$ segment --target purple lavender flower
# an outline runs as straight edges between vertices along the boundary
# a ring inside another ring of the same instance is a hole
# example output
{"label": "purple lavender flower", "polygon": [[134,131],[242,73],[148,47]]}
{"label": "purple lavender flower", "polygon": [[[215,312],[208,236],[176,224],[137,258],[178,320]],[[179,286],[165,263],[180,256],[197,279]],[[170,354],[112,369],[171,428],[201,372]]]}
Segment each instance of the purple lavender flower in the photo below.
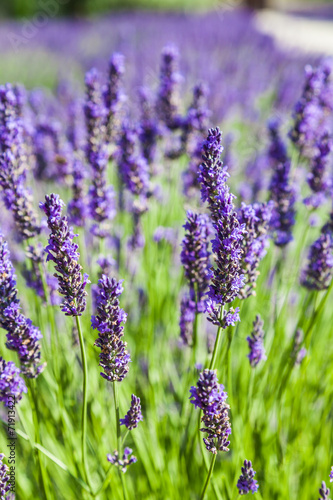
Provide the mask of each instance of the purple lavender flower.
{"label": "purple lavender flower", "polygon": [[326,486],[325,482],[323,481],[320,489],[319,490],[320,498],[317,500],[330,500],[329,497],[330,491]]}
{"label": "purple lavender flower", "polygon": [[231,307],[228,311],[224,310],[223,313],[222,318],[220,318],[221,309],[219,305],[218,305],[210,299],[206,302],[206,311],[208,315],[207,319],[213,324],[222,328],[225,329],[230,326],[235,326],[236,322],[240,322],[239,310],[239,306],[235,309]]}
{"label": "purple lavender flower", "polygon": [[105,221],[112,219],[115,215],[114,192],[112,186],[107,186],[106,171],[109,155],[106,142],[106,128],[105,123],[107,112],[103,99],[102,90],[98,72],[94,69],[86,74],[86,103],[84,108],[88,135],[88,140],[86,152],[87,160],[93,170],[92,184],[89,190],[91,218],[99,224],[93,226],[93,230],[94,234],[101,237],[105,237],[105,229],[98,227]]}
{"label": "purple lavender flower", "polygon": [[199,175],[199,167],[201,163],[202,159],[202,154],[203,146],[204,142],[201,136],[196,140],[195,145],[189,155],[190,159],[187,169],[183,172],[182,176],[183,182],[183,191],[186,196],[191,197],[195,195],[200,188]]}
{"label": "purple lavender flower", "polygon": [[333,482],[333,465],[331,468],[330,475],[329,473],[330,482]]}
{"label": "purple lavender flower", "polygon": [[251,461],[244,460],[244,466],[241,467],[241,471],[242,473],[238,480],[237,485],[238,490],[240,495],[246,494],[251,491],[253,495],[257,491],[259,486],[257,480],[254,479],[256,472],[253,470]]}
{"label": "purple lavender flower", "polygon": [[45,203],[40,202],[40,208],[45,212],[50,233],[48,244],[46,248],[47,256],[47,261],[52,260],[55,264],[55,268],[57,272],[53,275],[58,279],[59,287],[58,292],[65,297],[62,303],[62,310],[68,316],[81,316],[86,307],[86,294],[85,287],[89,282],[87,273],[82,276],[82,267],[79,263],[78,245],[72,242],[75,236],[71,228],[69,228],[67,217],[61,215],[64,204],[57,194],[45,195]]}
{"label": "purple lavender flower", "polygon": [[251,336],[247,336],[247,341],[249,346],[250,352],[248,356],[250,363],[251,367],[256,367],[260,361],[264,361],[267,359],[263,342],[264,337],[263,322],[260,316],[261,315],[257,315],[255,320],[253,323],[253,331],[251,332]]}
{"label": "purple lavender flower", "polygon": [[122,381],[128,373],[129,367],[130,357],[127,351],[127,343],[122,341],[123,331],[121,324],[126,322],[127,316],[125,312],[119,307],[119,297],[123,291],[122,280],[118,282],[114,279],[103,275],[98,282],[99,288],[99,292],[96,299],[97,315],[91,317],[91,323],[93,328],[98,330],[99,336],[94,345],[100,348],[102,352],[99,354],[100,361],[99,365],[102,367],[105,373],[101,373],[102,377],[109,381]]}
{"label": "purple lavender flower", "polygon": [[119,459],[119,454],[117,450],[114,451],[114,455],[108,454],[107,456],[107,460],[111,463],[115,465],[117,467],[124,473],[126,472],[128,467],[132,464],[137,462],[137,458],[135,456],[131,456],[133,450],[127,447],[126,447],[124,451],[122,459]]}
{"label": "purple lavender flower", "polygon": [[123,419],[120,419],[120,425],[125,425],[129,431],[137,427],[139,422],[143,420],[143,415],[142,417],[141,411],[140,398],[135,396],[136,395],[132,394],[131,401],[131,406],[129,410]]}
{"label": "purple lavender flower", "polygon": [[231,428],[228,415],[229,405],[225,402],[228,394],[224,392],[224,387],[218,383],[218,381],[215,370],[204,369],[200,374],[196,387],[192,386],[190,390],[191,396],[190,395],[191,403],[200,408],[203,412],[202,420],[204,427],[199,431],[207,433],[207,438],[203,439],[207,450],[215,454],[219,451],[229,451],[228,447],[230,443],[228,438],[231,433]]}
{"label": "purple lavender flower", "polygon": [[124,122],[122,126],[120,138],[118,146],[118,167],[120,176],[122,181],[125,186],[133,195],[137,195],[142,197],[146,197],[149,187],[149,171],[148,164],[145,158],[138,154],[136,150],[137,134],[137,129],[126,122]]}
{"label": "purple lavender flower", "polygon": [[32,324],[31,320],[26,318],[20,311],[20,302],[17,295],[15,271],[10,260],[10,255],[7,244],[2,235],[0,233],[0,326],[7,331],[7,337],[6,348],[17,351],[19,358],[21,371],[27,378],[34,378],[38,376],[46,365],[39,365],[41,355],[39,341],[42,337],[39,329]]}
{"label": "purple lavender flower", "polygon": [[308,174],[307,181],[313,193],[313,194],[305,199],[304,203],[308,206],[316,208],[325,201],[325,196],[330,188],[331,188],[332,182],[328,175],[327,168],[329,160],[329,155],[332,150],[332,140],[326,132],[322,137],[320,137],[316,143],[316,152],[310,162],[310,173]]}
{"label": "purple lavender flower", "polygon": [[172,46],[166,46],[162,52],[162,58],[160,70],[160,85],[156,105],[156,111],[160,120],[164,125],[171,130],[175,130],[180,126],[181,122],[178,112],[179,101],[178,90],[179,84],[182,78],[178,72],[178,67],[179,53],[176,47]]}
{"label": "purple lavender flower", "polygon": [[86,220],[88,216],[88,209],[86,195],[84,187],[84,181],[86,174],[84,166],[82,161],[76,156],[73,160],[72,175],[73,179],[72,183],[72,187],[73,197],[68,204],[68,214],[69,222],[79,227],[84,227]]}
{"label": "purple lavender flower", "polygon": [[4,497],[9,490],[10,492],[11,486],[9,473],[9,469],[7,465],[3,463],[3,458],[4,460],[5,455],[1,453],[0,456],[0,490],[1,500],[9,497]]}
{"label": "purple lavender flower", "polygon": [[38,224],[36,215],[32,203],[32,197],[30,192],[26,189],[25,184],[27,165],[27,159],[23,141],[23,129],[19,111],[20,107],[19,96],[17,89],[9,84],[5,86],[0,86],[0,185],[3,191],[3,198],[7,209],[12,211],[20,236],[24,239],[31,238],[40,232],[40,228]]}
{"label": "purple lavender flower", "polygon": [[123,96],[121,89],[121,80],[124,73],[124,55],[115,52],[111,57],[109,63],[109,76],[106,89],[104,93],[104,99],[107,112],[106,120],[107,134],[107,141],[110,142],[114,137],[116,132],[119,128],[119,116],[118,118],[119,109]]}
{"label": "purple lavender flower", "polygon": [[271,140],[271,145],[269,151],[273,173],[270,184],[271,199],[275,205],[271,219],[271,227],[274,232],[274,243],[278,246],[284,246],[290,242],[293,238],[291,232],[292,228],[295,223],[295,210],[294,206],[296,199],[295,189],[290,182],[290,161],[286,155],[285,147],[279,136],[278,129],[278,122],[270,122],[269,129]]}
{"label": "purple lavender flower", "polygon": [[197,303],[201,302],[208,289],[210,273],[210,253],[208,250],[209,245],[210,225],[208,216],[196,214],[189,210],[187,213],[187,219],[184,226],[185,230],[185,235],[182,242],[181,261],[184,267],[185,275],[189,283],[190,288],[195,294],[195,299]]}
{"label": "purple lavender flower", "polygon": [[239,293],[239,297],[243,299],[255,294],[256,281],[259,274],[258,267],[262,258],[266,255],[266,249],[268,245],[268,233],[269,225],[272,215],[273,201],[266,204],[260,203],[256,203],[252,205],[247,205],[243,202],[239,213],[239,220],[241,224],[245,224],[246,230],[243,240],[243,254],[242,267],[245,278],[245,284]]}
{"label": "purple lavender flower", "polygon": [[293,350],[291,355],[294,361],[295,366],[296,365],[300,365],[307,353],[307,349],[304,347],[302,347],[302,342],[303,344],[304,337],[303,333],[301,329],[297,329],[294,336],[294,341]]}
{"label": "purple lavender flower", "polygon": [[154,115],[154,111],[151,102],[151,97],[148,88],[140,88],[139,92],[141,112],[141,117],[139,127],[138,137],[140,142],[141,150],[143,156],[149,165],[151,165],[155,159],[157,142],[162,133],[161,129]]}
{"label": "purple lavender flower", "polygon": [[180,309],[180,319],[179,323],[180,331],[180,337],[183,344],[190,346],[192,345],[193,329],[194,320],[195,320],[196,307],[195,300],[191,299],[189,295],[184,295],[181,300]]}
{"label": "purple lavender flower", "polygon": [[327,117],[333,108],[332,85],[330,81],[331,65],[323,61],[318,68],[313,69],[309,64],[305,69],[305,82],[301,98],[296,104],[294,112],[294,126],[288,135],[297,147],[302,155],[311,158],[313,154],[313,149],[316,141],[326,127],[327,123]]}
{"label": "purple lavender flower", "polygon": [[332,279],[333,271],[333,256],[332,252],[333,248],[333,242],[329,234],[322,234],[312,245],[309,252],[307,267],[301,272],[301,284],[309,289],[319,290],[323,290],[328,288]]}
{"label": "purple lavender flower", "polygon": [[245,225],[239,222],[233,203],[234,196],[229,191],[226,181],[228,174],[222,166],[220,158],[222,150],[220,129],[209,129],[208,137],[203,147],[203,162],[200,167],[200,179],[202,201],[207,201],[216,234],[215,238],[212,242],[212,249],[215,256],[216,267],[212,271],[211,283],[209,293],[210,298],[215,302],[222,305],[232,302],[236,297],[243,286],[244,277],[241,273],[242,243],[245,231]]}
{"label": "purple lavender flower", "polygon": [[27,389],[24,381],[20,375],[20,370],[16,367],[15,363],[11,361],[7,362],[0,356],[0,401],[3,401],[5,406],[10,406],[19,402],[22,398],[23,393],[27,393]]}

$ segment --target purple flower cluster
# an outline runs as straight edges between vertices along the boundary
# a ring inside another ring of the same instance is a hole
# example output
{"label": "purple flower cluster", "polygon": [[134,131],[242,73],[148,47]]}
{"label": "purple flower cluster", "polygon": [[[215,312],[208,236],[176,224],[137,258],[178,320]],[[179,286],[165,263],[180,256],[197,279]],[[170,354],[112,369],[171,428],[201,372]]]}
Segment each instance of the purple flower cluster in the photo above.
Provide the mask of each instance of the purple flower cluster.
{"label": "purple flower cluster", "polygon": [[73,160],[72,169],[72,190],[73,196],[68,205],[68,214],[69,222],[79,227],[84,227],[86,219],[88,218],[88,209],[86,195],[84,185],[84,181],[86,176],[86,172],[83,163],[79,157],[75,157]]}
{"label": "purple flower cluster", "polygon": [[123,55],[119,53],[113,53],[109,62],[109,76],[106,89],[104,93],[104,99],[107,112],[106,119],[106,132],[107,142],[110,143],[119,129],[118,114],[123,95],[121,88],[121,80],[125,70],[124,64],[125,60]]}
{"label": "purple flower cluster", "polygon": [[263,322],[260,316],[261,315],[257,315],[255,320],[253,323],[253,329],[250,336],[247,337],[247,341],[249,346],[250,352],[248,356],[250,363],[251,367],[256,367],[260,361],[264,361],[267,359],[263,342],[264,337]]}
{"label": "purple flower cluster", "polygon": [[181,299],[180,310],[180,319],[179,323],[180,331],[180,337],[183,344],[186,345],[191,346],[193,337],[193,327],[195,318],[196,310],[196,304],[192,293],[192,299],[189,295],[185,294]]}
{"label": "purple flower cluster", "polygon": [[71,228],[69,227],[67,217],[62,215],[62,208],[64,205],[58,194],[45,195],[45,203],[40,202],[40,208],[45,212],[50,233],[47,248],[46,246],[47,257],[47,261],[52,260],[55,264],[55,270],[58,272],[53,275],[58,279],[59,286],[58,292],[65,297],[62,303],[62,311],[68,316],[81,316],[86,307],[86,294],[85,287],[89,282],[87,273],[82,276],[82,267],[79,263],[78,245],[72,242],[75,236]]}
{"label": "purple flower cluster", "polygon": [[20,313],[20,302],[17,296],[16,282],[15,278],[14,269],[10,260],[10,255],[7,244],[2,235],[0,233],[0,326],[7,331],[7,337],[6,348],[17,351],[19,357],[21,370],[24,375],[29,378],[34,378],[38,376],[44,368],[44,365],[40,365],[40,346],[39,341],[42,337],[38,328],[34,326],[30,320]]}
{"label": "purple flower cluster", "polygon": [[323,481],[320,488],[319,489],[320,498],[317,500],[330,500],[329,497],[330,492],[329,488],[326,487],[326,483]]}
{"label": "purple flower cluster", "polygon": [[179,101],[178,88],[182,78],[178,71],[178,67],[179,53],[176,47],[172,46],[166,46],[162,52],[162,58],[160,70],[160,85],[156,105],[156,111],[160,120],[168,129],[173,130],[178,128],[181,124],[181,120],[178,114]]}
{"label": "purple flower cluster", "polygon": [[138,135],[140,143],[141,151],[148,164],[151,165],[155,159],[157,142],[162,135],[162,131],[154,114],[154,111],[152,103],[152,97],[148,88],[142,87],[139,90],[141,113]]}
{"label": "purple flower cluster", "polygon": [[254,479],[256,472],[253,470],[251,461],[244,460],[244,466],[241,467],[241,471],[242,473],[239,478],[237,483],[237,487],[240,495],[247,494],[250,492],[253,494],[258,491],[259,486],[257,480]]}
{"label": "purple flower cluster", "polygon": [[307,267],[301,272],[301,284],[309,289],[320,290],[327,289],[332,279],[333,271],[333,242],[329,234],[322,234],[312,245],[309,252]]}
{"label": "purple flower cluster", "polygon": [[0,401],[4,402],[4,406],[10,406],[20,401],[22,398],[23,393],[27,393],[27,389],[24,381],[20,375],[20,370],[16,367],[15,363],[11,361],[7,362],[0,356]]}
{"label": "purple flower cluster", "polygon": [[333,465],[331,468],[330,475],[329,473],[330,482],[333,482]]}
{"label": "purple flower cluster", "polygon": [[107,459],[109,462],[117,467],[124,473],[126,472],[128,467],[132,464],[137,462],[137,458],[135,456],[131,456],[133,450],[127,447],[124,450],[124,451],[122,459],[119,458],[119,454],[117,450],[114,451],[114,455],[109,454],[107,455]]}
{"label": "purple flower cluster", "polygon": [[120,419],[120,425],[125,425],[129,431],[137,427],[139,422],[143,420],[143,415],[142,417],[141,409],[140,398],[135,396],[136,395],[132,394],[131,401],[131,406],[129,410],[123,419]]}
{"label": "purple flower cluster", "polygon": [[206,311],[208,315],[207,319],[213,324],[222,328],[225,329],[230,326],[235,326],[236,322],[240,321],[239,311],[239,307],[233,308],[231,307],[228,311],[224,310],[222,317],[220,317],[221,313],[221,306],[215,303],[209,299],[206,304]]}
{"label": "purple flower cluster", "polygon": [[274,241],[277,246],[284,246],[290,242],[293,238],[291,232],[292,228],[295,223],[295,210],[294,206],[296,199],[295,189],[290,182],[290,161],[286,155],[285,147],[279,136],[278,127],[278,122],[274,121],[269,123],[269,129],[271,141],[269,152],[273,173],[270,184],[271,199],[274,203],[274,207],[271,219],[271,228],[274,233]]}
{"label": "purple flower cluster", "polygon": [[9,473],[9,469],[7,465],[3,463],[3,460],[5,456],[4,454],[0,453],[0,490],[1,500],[9,497],[5,497],[6,493],[11,490],[10,478]]}
{"label": "purple flower cluster", "polygon": [[[109,155],[106,142],[106,124],[107,110],[103,98],[102,86],[100,82],[100,77],[97,70],[93,69],[86,74],[86,102],[84,108],[88,138],[86,153],[88,163],[91,167],[93,171],[92,185],[89,190],[91,218],[96,221],[99,225],[105,221],[113,218],[115,214],[114,197],[114,192],[112,186],[107,186],[106,171]],[[96,225],[93,228],[94,234],[105,238],[105,232]]]}
{"label": "purple flower cluster", "polygon": [[238,296],[243,299],[255,294],[256,281],[259,274],[258,267],[262,259],[266,254],[266,249],[268,246],[268,233],[270,221],[272,216],[273,202],[265,203],[256,203],[249,205],[242,203],[238,218],[241,224],[245,224],[246,232],[243,239],[243,252],[242,267],[245,278],[245,283]]}
{"label": "purple flower cluster", "polygon": [[231,302],[236,298],[244,284],[244,277],[241,270],[241,261],[243,253],[242,242],[245,231],[245,225],[239,222],[233,203],[234,196],[229,191],[226,181],[228,174],[222,166],[220,158],[222,150],[220,129],[209,129],[208,137],[203,146],[203,161],[200,167],[200,173],[199,180],[201,184],[201,192],[202,200],[208,204],[216,236],[212,243],[212,249],[215,256],[216,267],[212,270],[212,274],[209,295],[212,300],[223,305]]}
{"label": "purple flower cluster", "polygon": [[[190,289],[194,294],[197,304],[202,301],[208,289],[210,274],[210,265],[209,236],[211,232],[209,218],[205,215],[201,214],[197,214],[189,210],[187,213],[187,219],[184,225],[185,235],[182,242],[181,261],[183,265],[186,277],[189,283]],[[203,307],[197,307],[198,310]]]}
{"label": "purple flower cluster", "polygon": [[202,161],[202,154],[203,146],[204,142],[201,136],[197,138],[194,146],[190,154],[190,160],[187,169],[183,172],[182,176],[183,184],[183,191],[186,196],[191,197],[195,195],[200,187],[199,176],[199,167]]}
{"label": "purple flower cluster", "polygon": [[297,329],[294,336],[294,341],[293,350],[291,355],[294,361],[295,366],[296,365],[300,365],[307,353],[307,349],[304,347],[302,347],[304,337],[303,333],[301,329]]}
{"label": "purple flower cluster", "polygon": [[27,165],[27,157],[23,142],[23,129],[20,116],[20,95],[17,88],[7,84],[4,86],[0,86],[0,185],[3,191],[3,198],[7,209],[12,211],[20,236],[24,239],[31,238],[40,232],[40,228],[38,224],[36,215],[32,203],[32,197],[30,192],[26,189],[25,184]]}
{"label": "purple flower cluster", "polygon": [[227,394],[224,390],[224,386],[219,384],[215,370],[204,369],[200,374],[196,387],[192,386],[190,390],[191,396],[190,395],[191,403],[200,408],[203,412],[202,420],[204,427],[199,431],[207,433],[207,438],[203,439],[207,450],[216,455],[218,451],[229,451],[228,447],[230,443],[229,436],[231,433],[231,428],[228,415],[229,405],[225,402],[227,398]]}
{"label": "purple flower cluster", "polygon": [[149,187],[149,168],[146,159],[137,152],[136,148],[138,132],[136,127],[130,126],[127,122],[123,122],[118,147],[118,168],[121,179],[126,188],[134,195],[142,197],[146,197]]}
{"label": "purple flower cluster", "polygon": [[332,185],[332,181],[328,174],[327,169],[329,161],[329,156],[332,150],[332,139],[326,132],[325,134],[316,141],[316,152],[310,162],[310,173],[308,174],[307,181],[313,193],[313,194],[305,199],[304,203],[308,206],[316,208],[325,201],[325,196]]}
{"label": "purple flower cluster", "polygon": [[127,315],[119,306],[119,297],[123,290],[122,281],[117,282],[114,278],[110,278],[104,275],[98,282],[99,290],[96,299],[97,315],[91,317],[91,323],[93,328],[98,330],[99,336],[94,345],[100,348],[101,352],[99,356],[100,360],[99,364],[103,369],[105,373],[101,373],[102,377],[109,381],[122,381],[128,373],[129,367],[130,357],[127,351],[127,343],[121,340],[123,333],[123,328],[122,323],[126,323]]}
{"label": "purple flower cluster", "polygon": [[303,156],[312,157],[315,143],[326,128],[327,124],[327,118],[333,107],[333,91],[332,82],[330,82],[330,75],[332,71],[332,64],[327,60],[324,61],[315,69],[308,64],[305,69],[305,82],[302,94],[300,99],[295,106],[294,115],[294,125],[289,135]]}

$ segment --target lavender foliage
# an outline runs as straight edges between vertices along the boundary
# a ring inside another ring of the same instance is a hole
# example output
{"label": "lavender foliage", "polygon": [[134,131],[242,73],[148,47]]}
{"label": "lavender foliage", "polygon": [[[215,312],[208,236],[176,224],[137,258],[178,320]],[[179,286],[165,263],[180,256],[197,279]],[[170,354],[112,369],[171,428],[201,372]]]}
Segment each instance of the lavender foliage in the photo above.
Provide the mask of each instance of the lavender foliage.
{"label": "lavender foliage", "polygon": [[122,281],[117,282],[114,278],[110,278],[104,275],[98,282],[99,290],[96,300],[97,315],[91,317],[91,323],[93,328],[98,330],[99,336],[94,345],[101,349],[99,365],[103,368],[104,372],[100,375],[108,381],[122,381],[128,373],[129,367],[130,357],[127,351],[127,343],[121,340],[123,336],[123,328],[122,323],[126,323],[127,315],[119,306],[119,297],[123,290]]}
{"label": "lavender foliage", "polygon": [[68,316],[81,316],[86,307],[86,294],[85,288],[89,281],[86,273],[82,276],[82,267],[79,263],[78,245],[72,242],[75,236],[72,230],[69,226],[67,217],[62,215],[62,209],[64,203],[57,194],[45,195],[45,203],[40,202],[40,207],[47,216],[47,221],[50,232],[47,249],[47,261],[54,261],[56,273],[54,275],[58,280],[59,285],[58,292],[65,297],[61,305],[63,313]]}

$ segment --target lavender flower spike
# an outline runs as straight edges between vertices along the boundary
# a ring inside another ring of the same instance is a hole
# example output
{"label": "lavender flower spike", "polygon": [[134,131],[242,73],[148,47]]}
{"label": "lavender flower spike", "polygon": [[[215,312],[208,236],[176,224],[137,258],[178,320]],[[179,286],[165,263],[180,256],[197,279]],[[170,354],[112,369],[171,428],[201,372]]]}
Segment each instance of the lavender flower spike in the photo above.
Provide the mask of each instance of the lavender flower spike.
{"label": "lavender flower spike", "polygon": [[91,317],[91,324],[93,328],[98,330],[99,336],[94,345],[101,349],[100,357],[100,365],[103,369],[105,373],[101,373],[102,377],[109,381],[122,381],[128,373],[129,367],[130,357],[127,351],[127,343],[122,341],[123,331],[121,324],[126,322],[127,316],[125,312],[119,307],[119,297],[123,290],[122,281],[117,282],[114,278],[109,278],[102,274],[102,278],[98,281],[99,291],[96,299],[97,315]]}
{"label": "lavender flower spike", "polygon": [[34,326],[30,320],[20,313],[20,302],[17,297],[16,278],[12,264],[10,260],[10,255],[6,242],[0,233],[0,326],[7,331],[7,337],[6,348],[17,351],[19,357],[21,370],[24,375],[29,378],[34,378],[38,376],[46,365],[39,365],[41,355],[39,341],[42,337],[38,328]]}
{"label": "lavender flower spike", "polygon": [[333,467],[332,465],[331,470],[329,475],[330,479],[330,482],[333,482]]}
{"label": "lavender flower spike", "polygon": [[24,380],[20,376],[20,370],[16,367],[14,362],[11,361],[7,362],[0,356],[0,401],[3,401],[5,406],[9,406],[14,405],[22,399],[23,393],[27,393],[27,389]]}
{"label": "lavender flower spike", "polygon": [[320,238],[313,243],[310,249],[307,267],[301,272],[301,284],[311,290],[323,290],[328,288],[332,279],[333,273],[333,257],[332,252],[333,246],[333,242],[329,234],[321,234]]}
{"label": "lavender flower spike", "polygon": [[126,447],[124,451],[122,459],[119,458],[119,454],[117,450],[115,452],[114,450],[114,455],[109,454],[107,455],[107,459],[109,462],[113,464],[117,467],[124,473],[126,472],[128,467],[132,464],[137,462],[137,458],[135,456],[131,456],[132,452],[132,449]]}
{"label": "lavender flower spike", "polygon": [[162,123],[171,130],[177,129],[181,122],[178,112],[179,99],[178,92],[178,87],[181,80],[181,77],[177,70],[178,65],[179,53],[176,47],[172,46],[168,46],[163,49],[160,73],[160,85],[157,98],[156,109],[157,114]]}
{"label": "lavender flower spike", "polygon": [[207,433],[207,438],[203,439],[207,450],[216,455],[218,451],[229,451],[228,447],[230,443],[228,438],[231,433],[231,428],[228,415],[229,405],[225,402],[227,398],[227,394],[224,390],[224,386],[219,384],[215,370],[204,369],[200,374],[196,387],[192,386],[190,390],[191,396],[190,395],[191,403],[200,408],[203,412],[202,420],[204,427],[199,431]]}
{"label": "lavender flower spike", "polygon": [[228,174],[222,166],[220,158],[222,150],[220,129],[210,129],[207,139],[203,146],[203,162],[199,168],[200,172],[199,180],[201,184],[201,195],[203,201],[207,201],[216,233],[216,237],[212,242],[212,249],[215,256],[216,267],[213,269],[210,288],[208,295],[215,303],[223,305],[232,302],[237,296],[243,285],[244,276],[241,272],[242,242],[245,231],[245,225],[239,222],[233,203],[234,196],[229,191],[226,181]]}
{"label": "lavender flower spike", "polygon": [[139,422],[143,420],[143,417],[141,411],[140,398],[135,396],[136,395],[132,394],[131,401],[131,406],[129,410],[123,419],[120,419],[120,425],[125,425],[129,431],[137,427]]}
{"label": "lavender flower spike", "polygon": [[329,497],[330,491],[326,486],[325,482],[323,481],[320,489],[319,490],[320,498],[317,500],[330,500]]}
{"label": "lavender flower spike", "polygon": [[259,486],[257,481],[254,479],[255,471],[253,470],[251,461],[244,460],[244,464],[241,468],[242,473],[238,480],[237,485],[238,490],[240,495],[246,494],[251,491],[253,494],[258,491]]}
{"label": "lavender flower spike", "polygon": [[250,336],[247,337],[248,345],[249,343],[250,352],[248,356],[250,363],[251,367],[257,366],[259,362],[267,359],[265,353],[265,349],[263,343],[264,334],[263,327],[263,322],[261,319],[260,315],[257,315],[255,320],[253,323],[253,330]]}
{"label": "lavender flower spike", "polygon": [[5,498],[9,498],[5,496],[8,491],[10,491],[11,488],[9,472],[9,469],[7,465],[3,463],[3,458],[4,460],[5,455],[1,453],[0,456],[0,495],[1,500],[5,500]]}
{"label": "lavender flower spike", "polygon": [[107,141],[110,142],[114,137],[115,133],[119,127],[119,119],[117,116],[122,98],[121,83],[121,79],[124,73],[125,68],[124,65],[124,56],[119,53],[113,53],[109,62],[109,76],[106,90],[104,93],[104,98],[107,111],[106,125],[107,129]]}
{"label": "lavender flower spike", "polygon": [[82,276],[82,267],[79,263],[78,245],[73,242],[74,235],[71,227],[69,228],[67,217],[62,215],[62,208],[64,205],[58,194],[45,195],[45,203],[40,203],[40,208],[46,213],[48,226],[51,232],[46,250],[48,255],[46,260],[52,260],[55,264],[56,273],[53,275],[58,279],[59,285],[59,293],[65,297],[62,303],[62,310],[68,316],[81,316],[86,307],[86,294],[85,287],[89,282],[87,273]]}
{"label": "lavender flower spike", "polygon": [[202,300],[208,289],[210,272],[210,252],[208,251],[209,243],[210,226],[208,217],[205,215],[198,215],[189,210],[187,213],[187,220],[184,226],[185,230],[185,235],[182,244],[181,261],[184,267],[186,277],[190,285],[190,289],[196,292],[196,299],[198,304]]}

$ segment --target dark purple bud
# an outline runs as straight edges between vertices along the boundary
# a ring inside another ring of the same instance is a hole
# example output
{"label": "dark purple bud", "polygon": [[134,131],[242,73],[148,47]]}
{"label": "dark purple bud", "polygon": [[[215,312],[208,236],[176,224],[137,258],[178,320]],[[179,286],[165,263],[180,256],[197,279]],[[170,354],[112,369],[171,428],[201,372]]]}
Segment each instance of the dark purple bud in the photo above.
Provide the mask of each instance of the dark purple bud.
{"label": "dark purple bud", "polygon": [[248,494],[250,492],[254,493],[258,491],[259,486],[257,480],[254,479],[256,472],[253,470],[251,461],[244,460],[244,466],[241,467],[241,471],[242,473],[238,480],[237,485],[238,490],[240,495]]}
{"label": "dark purple bud", "polygon": [[143,420],[143,417],[141,411],[140,398],[135,396],[136,395],[132,394],[131,401],[131,406],[129,410],[123,419],[120,419],[120,425],[124,425],[128,428],[127,429],[131,430],[137,427],[139,422]]}

